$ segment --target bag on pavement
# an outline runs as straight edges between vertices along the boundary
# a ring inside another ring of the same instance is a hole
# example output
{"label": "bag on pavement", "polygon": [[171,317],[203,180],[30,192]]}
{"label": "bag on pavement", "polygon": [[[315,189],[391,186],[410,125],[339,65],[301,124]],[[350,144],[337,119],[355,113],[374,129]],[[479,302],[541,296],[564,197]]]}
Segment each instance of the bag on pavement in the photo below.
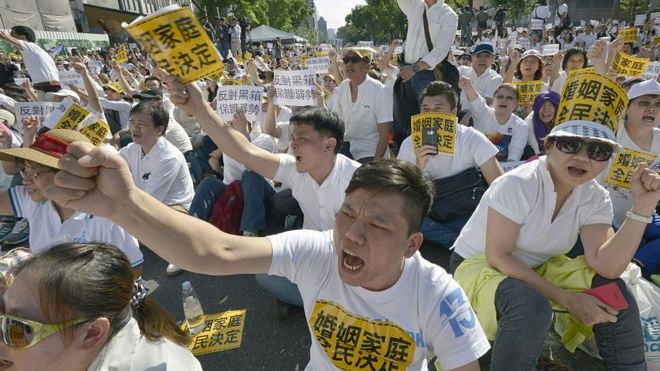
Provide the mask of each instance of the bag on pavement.
{"label": "bag on pavement", "polygon": [[627,283],[636,299],[639,309],[645,344],[645,352],[648,370],[651,371],[660,371],[660,288],[642,277],[641,270],[638,266],[631,263],[621,277]]}

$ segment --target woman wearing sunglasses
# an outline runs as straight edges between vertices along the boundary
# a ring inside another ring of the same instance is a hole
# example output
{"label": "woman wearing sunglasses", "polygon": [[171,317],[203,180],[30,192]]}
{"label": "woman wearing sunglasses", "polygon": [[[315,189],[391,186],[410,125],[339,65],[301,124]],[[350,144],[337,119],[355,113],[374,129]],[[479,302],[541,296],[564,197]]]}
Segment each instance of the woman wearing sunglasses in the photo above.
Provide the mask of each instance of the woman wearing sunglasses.
{"label": "woman wearing sunglasses", "polygon": [[114,246],[102,244],[79,244],[67,243],[56,246],[44,253],[20,263],[12,272],[14,279],[2,296],[4,309],[0,317],[0,368],[16,370],[40,370],[95,371],[120,370],[124,371],[163,370],[201,370],[200,364],[186,348],[188,337],[154,299],[146,295],[146,291],[140,283],[134,283],[130,264],[123,253]]}
{"label": "woman wearing sunglasses", "polygon": [[[612,131],[601,124],[584,121],[568,121],[553,128],[544,143],[546,155],[506,173],[491,184],[474,213],[455,242],[450,267],[468,296],[487,335],[494,343],[490,369],[499,370],[531,370],[541,353],[544,341],[552,323],[553,308],[568,312],[572,318],[571,325],[576,332],[587,337],[595,335],[601,356],[607,364],[617,369],[644,370],[644,344],[636,301],[619,277],[634,255],[647,223],[660,197],[660,175],[644,166],[639,167],[632,179],[633,203],[625,221],[615,235],[612,226],[612,207],[608,193],[594,179],[604,170],[613,152],[621,150]],[[613,282],[627,302],[627,309],[617,309],[581,291]],[[579,234],[584,245],[585,255],[572,260],[564,256],[576,242]],[[573,349],[583,340],[578,337],[567,337],[564,344]]]}
{"label": "woman wearing sunglasses", "polygon": [[[617,142],[626,148],[641,152],[645,152],[657,156],[655,161],[650,165],[651,170],[660,171],[660,130],[658,126],[660,122],[660,83],[654,80],[648,80],[634,84],[627,93],[629,101],[624,122],[619,128],[617,135]],[[660,216],[654,212],[652,222],[647,226],[638,251],[635,256],[635,262],[642,267],[643,274],[647,279],[651,275],[660,273]],[[598,180],[608,191],[612,200],[614,216],[613,222],[614,228],[620,228],[626,217],[627,211],[631,208],[634,198],[629,189],[614,186],[604,181],[609,173],[609,169],[602,173]]]}

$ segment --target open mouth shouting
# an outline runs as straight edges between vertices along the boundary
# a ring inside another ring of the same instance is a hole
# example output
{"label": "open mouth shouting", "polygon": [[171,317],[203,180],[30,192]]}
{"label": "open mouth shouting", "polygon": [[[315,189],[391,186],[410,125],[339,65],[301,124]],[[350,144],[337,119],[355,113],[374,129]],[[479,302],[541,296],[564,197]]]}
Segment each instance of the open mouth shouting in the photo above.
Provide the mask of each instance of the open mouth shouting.
{"label": "open mouth shouting", "polygon": [[647,123],[655,123],[656,119],[654,115],[648,114],[647,114],[642,117],[642,120]]}
{"label": "open mouth shouting", "polygon": [[359,257],[353,252],[344,248],[341,253],[342,263],[343,268],[347,271],[351,273],[355,273],[359,272],[361,268],[363,268],[365,263],[364,260]]}
{"label": "open mouth shouting", "polygon": [[568,173],[572,176],[576,177],[580,177],[584,176],[587,172],[587,170],[581,167],[575,166],[568,166]]}

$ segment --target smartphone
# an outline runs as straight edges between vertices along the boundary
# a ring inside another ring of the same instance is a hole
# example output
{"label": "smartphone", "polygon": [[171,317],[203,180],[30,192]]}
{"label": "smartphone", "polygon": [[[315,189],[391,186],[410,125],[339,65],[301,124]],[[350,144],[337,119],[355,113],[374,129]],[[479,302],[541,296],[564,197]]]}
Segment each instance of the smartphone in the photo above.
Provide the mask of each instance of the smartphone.
{"label": "smartphone", "polygon": [[596,297],[604,303],[616,310],[622,310],[628,308],[628,303],[625,298],[622,292],[616,282],[610,282],[610,283],[587,290],[586,289],[583,293]]}
{"label": "smartphone", "polygon": [[425,128],[423,129],[422,130],[422,144],[425,145],[429,145],[434,147],[437,148],[438,144],[438,136],[437,132],[435,128]]}

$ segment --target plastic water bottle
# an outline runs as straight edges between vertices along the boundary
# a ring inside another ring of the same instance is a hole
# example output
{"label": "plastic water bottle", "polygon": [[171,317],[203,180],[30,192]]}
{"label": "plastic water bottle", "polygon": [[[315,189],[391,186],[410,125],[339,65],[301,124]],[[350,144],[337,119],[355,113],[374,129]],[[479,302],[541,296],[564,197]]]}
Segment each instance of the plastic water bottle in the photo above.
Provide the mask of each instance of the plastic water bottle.
{"label": "plastic water bottle", "polygon": [[188,327],[190,333],[194,335],[202,330],[204,325],[204,313],[198,297],[189,281],[182,282],[182,296],[184,313]]}

